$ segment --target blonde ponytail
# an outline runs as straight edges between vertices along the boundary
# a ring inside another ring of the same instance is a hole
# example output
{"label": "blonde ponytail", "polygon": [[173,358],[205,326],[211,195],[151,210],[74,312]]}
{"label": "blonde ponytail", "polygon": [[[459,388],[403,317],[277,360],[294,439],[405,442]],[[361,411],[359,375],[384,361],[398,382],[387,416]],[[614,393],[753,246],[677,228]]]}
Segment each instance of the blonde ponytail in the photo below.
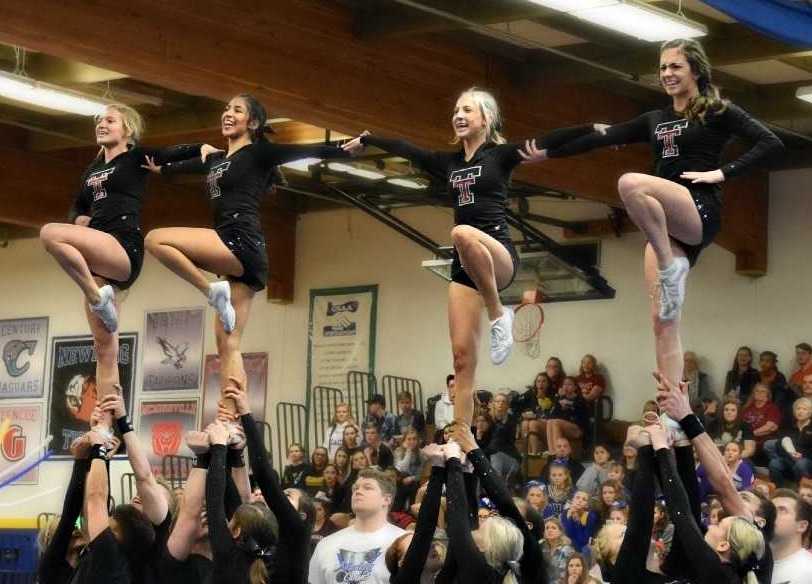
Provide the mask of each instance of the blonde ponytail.
{"label": "blonde ponytail", "polygon": [[256,559],[251,565],[249,573],[249,580],[250,584],[267,584],[268,580],[268,571],[265,563],[263,559]]}

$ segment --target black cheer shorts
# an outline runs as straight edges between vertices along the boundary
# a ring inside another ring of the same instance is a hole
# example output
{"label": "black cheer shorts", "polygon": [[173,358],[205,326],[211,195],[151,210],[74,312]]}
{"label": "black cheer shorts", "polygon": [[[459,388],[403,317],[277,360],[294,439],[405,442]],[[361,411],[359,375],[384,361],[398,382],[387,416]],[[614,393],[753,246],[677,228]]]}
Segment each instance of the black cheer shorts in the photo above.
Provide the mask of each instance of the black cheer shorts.
{"label": "black cheer shorts", "polygon": [[714,185],[690,185],[689,190],[700,217],[702,225],[702,238],[700,243],[693,245],[687,244],[673,237],[670,238],[685,252],[691,267],[695,265],[702,250],[711,244],[721,229],[721,216],[722,208],[721,189]]}
{"label": "black cheer shorts", "polygon": [[[503,286],[499,288],[500,292],[510,286],[513,282],[518,271],[519,263],[519,259],[518,254],[509,237],[509,231],[506,224],[497,226],[485,228],[477,227],[476,228],[491,236],[504,246],[510,254],[513,265],[513,270],[509,282]],[[451,281],[477,290],[475,282],[470,278],[460,260],[456,247],[453,252],[453,258],[451,270]]]}
{"label": "black cheer shorts", "polygon": [[140,274],[143,266],[145,252],[144,247],[144,238],[141,230],[139,217],[135,215],[122,215],[115,218],[103,225],[98,227],[91,224],[91,227],[112,235],[120,244],[129,258],[131,268],[129,277],[123,281],[117,281],[94,273],[93,275],[104,279],[112,285],[121,290],[125,290],[131,287]]}
{"label": "black cheer shorts", "polygon": [[229,276],[229,280],[244,283],[256,292],[263,290],[266,286],[269,270],[269,265],[265,240],[261,230],[254,225],[237,223],[231,223],[214,228],[218,235],[223,242],[240,262],[243,267],[243,274],[239,276]]}

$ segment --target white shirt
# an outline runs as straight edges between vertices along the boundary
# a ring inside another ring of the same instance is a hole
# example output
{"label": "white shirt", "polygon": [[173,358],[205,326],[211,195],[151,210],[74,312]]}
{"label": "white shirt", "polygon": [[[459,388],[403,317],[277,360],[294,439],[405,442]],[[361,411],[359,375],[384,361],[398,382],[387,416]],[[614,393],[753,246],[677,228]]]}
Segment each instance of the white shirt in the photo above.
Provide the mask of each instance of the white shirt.
{"label": "white shirt", "polygon": [[341,530],[322,539],[317,545],[310,561],[308,580],[309,584],[389,584],[390,576],[384,560],[386,551],[390,544],[406,531],[387,522],[382,528],[374,532],[360,532],[353,526]]}
{"label": "white shirt", "polygon": [[447,392],[443,392],[441,399],[436,402],[435,407],[435,428],[440,430],[454,421],[453,413],[454,406],[449,397]]}
{"label": "white shirt", "polygon": [[336,451],[343,445],[343,434],[344,430],[349,423],[350,422],[342,422],[328,428],[328,429],[322,446],[328,450],[328,457],[330,461],[334,460]]}
{"label": "white shirt", "polygon": [[781,560],[774,560],[772,579],[772,584],[808,584],[812,583],[812,553],[805,549],[801,549]]}

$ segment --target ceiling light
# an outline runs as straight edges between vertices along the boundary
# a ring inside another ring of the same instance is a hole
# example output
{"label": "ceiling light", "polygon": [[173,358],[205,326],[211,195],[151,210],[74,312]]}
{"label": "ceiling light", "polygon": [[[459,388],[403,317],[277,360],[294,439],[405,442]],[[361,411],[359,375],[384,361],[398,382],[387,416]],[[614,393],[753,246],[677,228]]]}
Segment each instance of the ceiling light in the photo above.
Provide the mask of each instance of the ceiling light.
{"label": "ceiling light", "polygon": [[290,169],[305,173],[309,172],[309,167],[322,161],[322,158],[314,158],[305,158],[287,163],[283,164],[282,166]]}
{"label": "ceiling light", "polygon": [[398,186],[414,189],[425,189],[426,186],[416,181],[406,179],[396,178],[392,178],[387,180],[388,183]]}
{"label": "ceiling light", "polygon": [[654,42],[671,40],[677,38],[689,38],[707,35],[708,30],[703,24],[689,20],[682,15],[673,13],[645,4],[630,1],[616,0],[529,0],[534,3],[570,14],[575,17],[589,22],[645,41]]}
{"label": "ceiling light", "polygon": [[350,165],[342,163],[329,163],[328,168],[335,171],[350,174],[364,178],[375,180],[386,178],[386,175],[377,172],[366,170]]}
{"label": "ceiling light", "polygon": [[812,104],[812,86],[804,86],[797,89],[795,94],[797,98],[808,102]]}
{"label": "ceiling light", "polygon": [[107,105],[104,101],[87,97],[77,92],[31,79],[25,76],[0,71],[0,95],[14,101],[18,101],[47,109],[87,116],[101,115],[105,112]]}

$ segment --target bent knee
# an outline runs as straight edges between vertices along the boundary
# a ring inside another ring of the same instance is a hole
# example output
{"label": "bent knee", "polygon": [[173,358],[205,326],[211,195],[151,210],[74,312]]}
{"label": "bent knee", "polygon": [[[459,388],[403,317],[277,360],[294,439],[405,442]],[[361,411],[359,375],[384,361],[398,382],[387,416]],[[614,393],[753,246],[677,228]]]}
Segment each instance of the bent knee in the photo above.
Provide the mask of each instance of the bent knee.
{"label": "bent knee", "polygon": [[49,223],[42,226],[39,233],[39,237],[42,242],[47,245],[56,241],[60,238],[60,234],[62,225],[58,223]]}
{"label": "bent knee", "polygon": [[144,239],[145,248],[152,252],[153,252],[166,242],[165,231],[164,229],[153,229],[147,233]]}
{"label": "bent knee", "polygon": [[457,225],[452,229],[451,234],[452,241],[454,246],[459,248],[477,240],[477,230],[469,225]]}
{"label": "bent knee", "polygon": [[466,347],[458,347],[452,348],[453,358],[453,362],[455,371],[460,371],[468,369],[474,366],[476,362],[476,357],[474,352]]}
{"label": "bent knee", "polygon": [[624,173],[618,180],[618,191],[621,197],[636,195],[641,193],[646,183],[645,175],[638,173]]}

